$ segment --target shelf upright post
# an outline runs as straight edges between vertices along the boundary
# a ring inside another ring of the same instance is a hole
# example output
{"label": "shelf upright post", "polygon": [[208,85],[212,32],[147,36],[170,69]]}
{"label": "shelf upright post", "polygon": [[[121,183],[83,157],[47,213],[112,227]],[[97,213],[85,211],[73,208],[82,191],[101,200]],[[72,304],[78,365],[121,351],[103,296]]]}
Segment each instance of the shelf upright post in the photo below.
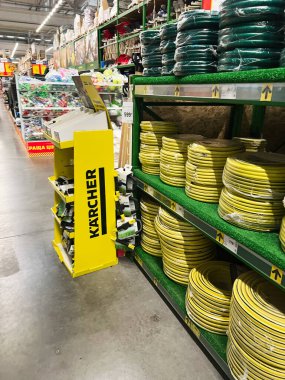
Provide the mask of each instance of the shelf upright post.
{"label": "shelf upright post", "polygon": [[134,114],[134,115],[132,137],[133,144],[132,145],[132,163],[133,167],[137,168],[140,167],[139,160],[139,153],[140,131],[140,123],[142,119],[143,109],[143,98],[135,97],[133,98]]}
{"label": "shelf upright post", "polygon": [[171,21],[171,10],[172,2],[171,0],[167,0],[167,23]]}
{"label": "shelf upright post", "polygon": [[19,89],[19,78],[17,74],[15,76],[16,83],[16,87],[18,103],[18,107],[20,116],[21,126],[21,132],[23,140],[25,141],[24,128],[24,124],[22,114],[23,113],[22,108],[21,99]]}
{"label": "shelf upright post", "polygon": [[240,129],[242,122],[244,111],[244,105],[236,104],[232,106],[230,117],[230,125],[229,136],[230,138],[234,137],[238,137],[240,133]]}
{"label": "shelf upright post", "polygon": [[266,110],[266,106],[253,106],[251,123],[250,128],[250,133],[251,137],[259,138],[263,135],[262,134],[264,123],[265,114]]}
{"label": "shelf upright post", "polygon": [[146,11],[146,5],[145,0],[143,6],[142,12],[143,10],[142,15],[142,22],[143,30],[147,29],[146,28],[146,16],[147,18]]}

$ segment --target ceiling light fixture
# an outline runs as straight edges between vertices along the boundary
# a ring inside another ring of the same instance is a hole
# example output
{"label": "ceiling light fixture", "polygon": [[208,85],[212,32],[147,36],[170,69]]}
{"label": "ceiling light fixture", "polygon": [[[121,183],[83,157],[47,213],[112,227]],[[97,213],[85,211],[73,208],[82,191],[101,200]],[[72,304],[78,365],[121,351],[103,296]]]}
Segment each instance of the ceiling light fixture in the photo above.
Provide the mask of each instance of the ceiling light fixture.
{"label": "ceiling light fixture", "polygon": [[23,40],[25,40],[27,38],[25,37],[18,36],[17,38]]}
{"label": "ceiling light fixture", "polygon": [[45,52],[48,52],[53,49],[53,46],[51,46],[51,47],[45,50]]}
{"label": "ceiling light fixture", "polygon": [[52,9],[43,21],[36,30],[36,34],[37,32],[38,34],[43,27],[48,21],[52,16],[58,9],[62,4],[63,4],[64,0],[59,0],[54,6]]}
{"label": "ceiling light fixture", "polygon": [[6,37],[12,39],[16,37],[13,36],[9,36],[7,35]]}
{"label": "ceiling light fixture", "polygon": [[18,47],[19,43],[17,42],[15,45],[10,58],[13,58],[16,51]]}

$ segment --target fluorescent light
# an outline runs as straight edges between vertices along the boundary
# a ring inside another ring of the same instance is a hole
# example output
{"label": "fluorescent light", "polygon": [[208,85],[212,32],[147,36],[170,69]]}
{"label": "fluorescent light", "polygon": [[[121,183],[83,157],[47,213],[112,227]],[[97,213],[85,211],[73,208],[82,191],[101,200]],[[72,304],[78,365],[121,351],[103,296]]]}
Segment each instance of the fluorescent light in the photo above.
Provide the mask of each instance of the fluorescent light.
{"label": "fluorescent light", "polygon": [[1,35],[0,34],[0,38],[3,38],[5,36]]}
{"label": "fluorescent light", "polygon": [[43,41],[47,42],[51,42],[53,40],[48,40],[46,39]]}
{"label": "fluorescent light", "polygon": [[64,0],[59,0],[54,6],[52,9],[43,21],[36,30],[36,33],[39,33],[40,31],[52,16],[62,4],[63,4]]}
{"label": "fluorescent light", "polygon": [[35,41],[41,41],[41,39],[39,38],[34,38]]}
{"label": "fluorescent light", "polygon": [[25,40],[27,38],[19,36],[16,38],[23,40]]}
{"label": "fluorescent light", "polygon": [[8,35],[5,37],[13,39],[14,38],[16,37],[12,36],[8,36]]}
{"label": "fluorescent light", "polygon": [[10,58],[13,58],[16,51],[18,47],[19,43],[17,42],[15,45]]}
{"label": "fluorescent light", "polygon": [[51,46],[51,47],[45,50],[45,52],[47,52],[53,49],[53,46]]}

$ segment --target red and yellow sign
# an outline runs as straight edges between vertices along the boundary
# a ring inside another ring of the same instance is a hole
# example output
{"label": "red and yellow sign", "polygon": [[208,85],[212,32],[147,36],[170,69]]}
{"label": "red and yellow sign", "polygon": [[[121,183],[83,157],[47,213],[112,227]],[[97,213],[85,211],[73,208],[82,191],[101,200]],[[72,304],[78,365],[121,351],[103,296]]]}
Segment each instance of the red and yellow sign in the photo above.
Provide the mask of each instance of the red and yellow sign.
{"label": "red and yellow sign", "polygon": [[28,143],[27,141],[27,146],[28,154],[31,156],[48,156],[52,155],[54,151],[54,147],[52,143],[48,141],[29,141]]}
{"label": "red and yellow sign", "polygon": [[16,68],[15,64],[14,64],[10,62],[1,62],[0,69],[0,76],[13,76],[13,74]]}

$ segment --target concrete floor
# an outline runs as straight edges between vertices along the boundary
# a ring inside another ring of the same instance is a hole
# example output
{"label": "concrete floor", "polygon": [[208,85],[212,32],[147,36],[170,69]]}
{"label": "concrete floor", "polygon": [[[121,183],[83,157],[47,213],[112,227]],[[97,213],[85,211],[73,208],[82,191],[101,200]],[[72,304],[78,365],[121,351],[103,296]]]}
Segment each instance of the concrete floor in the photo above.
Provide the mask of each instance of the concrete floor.
{"label": "concrete floor", "polygon": [[134,264],[127,260],[121,260],[118,266],[73,280],[59,261],[51,246],[53,223],[50,208],[53,202],[53,195],[46,178],[52,173],[52,159],[29,159],[13,128],[2,102],[0,108],[0,304],[0,380],[7,380],[64,379],[97,380],[181,379],[206,380],[221,379],[220,375],[184,329],[170,310]]}

